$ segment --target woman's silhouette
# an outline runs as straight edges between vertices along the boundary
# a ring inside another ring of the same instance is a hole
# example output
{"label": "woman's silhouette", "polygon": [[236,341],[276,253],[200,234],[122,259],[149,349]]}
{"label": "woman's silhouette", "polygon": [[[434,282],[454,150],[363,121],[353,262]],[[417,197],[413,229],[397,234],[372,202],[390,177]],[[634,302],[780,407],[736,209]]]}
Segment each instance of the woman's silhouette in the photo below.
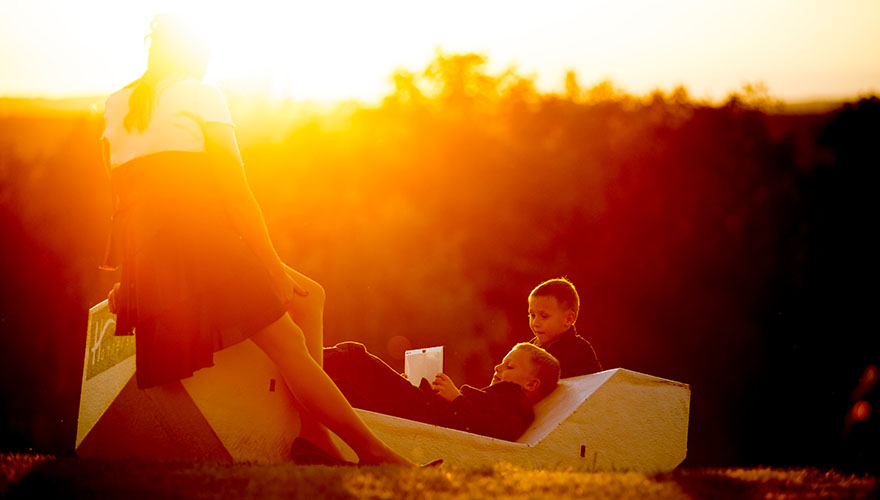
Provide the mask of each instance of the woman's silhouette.
{"label": "woman's silhouette", "polygon": [[105,267],[122,267],[121,281],[108,294],[111,310],[118,315],[117,334],[129,334],[136,328],[137,383],[141,389],[191,376],[195,370],[212,365],[213,352],[249,338],[279,366],[289,387],[301,407],[302,435],[339,457],[327,431],[328,427],[353,448],[363,463],[411,464],[372,435],[321,367],[324,292],[319,284],[283,264],[270,241],[262,214],[248,186],[226,101],[218,90],[202,82],[210,52],[176,17],[158,16],[152,21],[147,69],[142,76],[107,99],[102,149],[113,189],[115,207],[113,233]]}

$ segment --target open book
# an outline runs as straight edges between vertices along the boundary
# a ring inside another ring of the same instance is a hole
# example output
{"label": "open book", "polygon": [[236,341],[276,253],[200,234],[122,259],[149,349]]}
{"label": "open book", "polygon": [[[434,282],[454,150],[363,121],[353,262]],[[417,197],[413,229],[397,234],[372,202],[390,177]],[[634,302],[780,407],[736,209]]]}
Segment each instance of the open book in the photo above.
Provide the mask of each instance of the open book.
{"label": "open book", "polygon": [[426,378],[428,382],[432,382],[437,374],[443,372],[443,346],[436,346],[438,347],[424,348],[405,351],[405,373],[408,379],[414,386],[418,387],[422,378]]}

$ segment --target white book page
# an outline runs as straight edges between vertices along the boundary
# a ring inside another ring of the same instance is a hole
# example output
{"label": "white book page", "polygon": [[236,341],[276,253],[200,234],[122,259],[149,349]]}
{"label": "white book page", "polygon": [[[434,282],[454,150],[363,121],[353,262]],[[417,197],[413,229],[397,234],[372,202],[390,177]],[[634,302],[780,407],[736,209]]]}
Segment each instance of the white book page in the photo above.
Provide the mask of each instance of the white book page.
{"label": "white book page", "polygon": [[418,387],[422,378],[426,378],[429,383],[432,382],[437,374],[443,372],[443,346],[436,346],[438,347],[424,348],[405,351],[405,373],[408,379],[414,386]]}

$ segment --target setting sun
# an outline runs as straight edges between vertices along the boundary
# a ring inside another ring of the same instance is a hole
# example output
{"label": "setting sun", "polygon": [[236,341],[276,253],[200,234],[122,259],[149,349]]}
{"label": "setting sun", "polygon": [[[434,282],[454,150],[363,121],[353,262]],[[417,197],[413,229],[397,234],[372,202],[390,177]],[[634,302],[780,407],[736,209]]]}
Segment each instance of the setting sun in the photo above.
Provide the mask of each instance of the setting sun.
{"label": "setting sun", "polygon": [[67,2],[14,0],[5,2],[0,31],[0,96],[64,96],[107,93],[135,78],[143,71],[144,43],[150,20],[157,13],[175,11],[193,17],[214,43],[214,57],[208,80],[301,100],[378,99],[391,89],[390,76],[396,68],[420,68],[440,50],[446,53],[477,52],[487,57],[494,71],[516,64],[520,73],[534,76],[538,89],[561,90],[565,71],[574,69],[583,83],[610,79],[628,91],[642,94],[683,84],[696,96],[717,99],[749,82],[764,82],[774,96],[792,100],[859,95],[880,87],[880,32],[872,28],[880,22],[880,4],[872,1],[816,2],[740,2],[550,1],[537,8],[530,2],[448,2],[436,4],[384,0],[377,2],[210,2],[201,0],[124,3],[102,0]]}

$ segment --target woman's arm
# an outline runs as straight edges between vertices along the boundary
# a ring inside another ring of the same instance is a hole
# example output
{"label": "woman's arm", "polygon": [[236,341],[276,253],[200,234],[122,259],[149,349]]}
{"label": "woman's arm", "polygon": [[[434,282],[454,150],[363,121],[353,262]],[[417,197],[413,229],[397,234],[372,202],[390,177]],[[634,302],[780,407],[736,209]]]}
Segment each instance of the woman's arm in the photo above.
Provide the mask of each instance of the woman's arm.
{"label": "woman's arm", "polygon": [[[110,158],[111,156],[109,140],[104,136],[101,140],[101,148],[103,164],[109,178],[110,175],[111,167]],[[119,293],[120,283],[116,282],[107,295],[109,311],[113,314],[117,314],[117,305]],[[115,195],[113,195],[113,204],[116,205]]]}
{"label": "woman's arm", "polygon": [[103,164],[109,177],[111,167],[110,160],[110,145],[108,140],[105,136],[101,140],[101,148],[102,154]]}
{"label": "woman's arm", "polygon": [[307,295],[306,291],[291,277],[273,246],[261,211],[247,183],[240,154],[233,127],[225,124],[212,122],[203,124],[206,152],[212,157],[214,177],[224,201],[234,227],[255,252],[258,258],[263,264],[283,302],[287,302],[293,298],[293,294]]}

